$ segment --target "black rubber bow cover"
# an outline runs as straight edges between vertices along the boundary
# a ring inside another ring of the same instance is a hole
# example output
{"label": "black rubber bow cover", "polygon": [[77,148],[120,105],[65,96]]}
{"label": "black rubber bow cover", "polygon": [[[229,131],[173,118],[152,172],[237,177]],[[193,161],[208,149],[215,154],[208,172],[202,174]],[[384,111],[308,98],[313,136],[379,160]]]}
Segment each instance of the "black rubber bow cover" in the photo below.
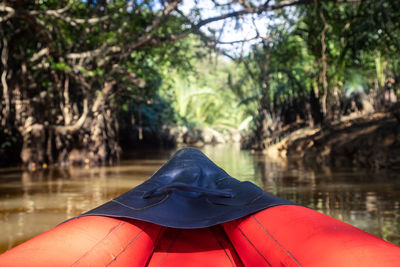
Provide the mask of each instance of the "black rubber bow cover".
{"label": "black rubber bow cover", "polygon": [[123,218],[131,218],[149,222],[168,227],[188,229],[208,227],[243,217],[263,209],[279,205],[289,205],[293,203],[265,192],[251,182],[241,182],[233,178],[204,155],[200,150],[193,148],[185,148],[180,150],[147,181],[118,197],[80,216],[95,215]]}

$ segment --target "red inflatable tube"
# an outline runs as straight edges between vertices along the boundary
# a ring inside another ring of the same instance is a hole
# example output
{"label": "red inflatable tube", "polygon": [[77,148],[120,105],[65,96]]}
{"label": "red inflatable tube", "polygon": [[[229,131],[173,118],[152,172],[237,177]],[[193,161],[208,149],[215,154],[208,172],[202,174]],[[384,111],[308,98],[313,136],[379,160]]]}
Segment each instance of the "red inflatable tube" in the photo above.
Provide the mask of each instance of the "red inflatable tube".
{"label": "red inflatable tube", "polygon": [[122,220],[98,216],[87,216],[72,220],[58,226],[0,255],[0,266],[107,266],[176,266],[183,263],[186,267],[195,266],[243,266],[233,247],[227,238],[221,226],[215,226],[207,228],[189,230],[168,228],[149,223],[133,220]]}
{"label": "red inflatable tube", "polygon": [[162,227],[152,224],[133,220],[120,220],[107,217],[93,216],[89,216],[71,220],[58,226],[8,251],[0,256],[0,266],[40,266],[44,267],[67,266],[143,266],[148,260],[153,252],[154,244],[162,228]]}
{"label": "red inflatable tube", "polygon": [[180,266],[191,267],[210,266],[221,267],[243,266],[237,254],[220,226],[215,226],[213,227],[187,230],[183,229],[179,229],[167,228],[165,233],[157,245],[148,265],[149,267],[164,266]]}
{"label": "red inflatable tube", "polygon": [[286,205],[270,208],[244,218],[223,224],[224,229],[245,266],[322,266],[326,267],[367,266],[400,266],[400,247],[383,240],[352,226],[307,208],[293,205]]}
{"label": "red inflatable tube", "polygon": [[347,224],[307,208],[294,205],[283,205],[270,208],[240,219],[207,228],[195,229],[178,229],[162,227],[154,224],[135,220],[119,219],[97,216],[82,217],[68,221],[24,243],[0,256],[0,266],[190,266],[322,266],[326,267],[337,266],[400,266],[400,247],[392,244]]}

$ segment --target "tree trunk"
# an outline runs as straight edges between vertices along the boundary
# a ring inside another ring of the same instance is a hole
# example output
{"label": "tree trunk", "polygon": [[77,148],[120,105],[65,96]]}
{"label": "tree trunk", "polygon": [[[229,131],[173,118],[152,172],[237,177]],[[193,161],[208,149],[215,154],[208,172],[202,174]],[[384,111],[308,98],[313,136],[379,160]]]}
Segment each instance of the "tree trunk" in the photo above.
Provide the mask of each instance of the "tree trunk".
{"label": "tree trunk", "polygon": [[320,83],[322,86],[322,97],[320,98],[321,102],[321,106],[322,110],[323,118],[327,118],[327,113],[328,107],[327,109],[328,91],[327,70],[326,46],[326,42],[325,42],[328,25],[325,19],[322,8],[320,10],[320,16],[323,22],[324,27],[321,33],[321,57],[320,61],[321,61]]}
{"label": "tree trunk", "polygon": [[317,98],[315,94],[314,89],[311,88],[310,93],[310,103],[311,113],[313,120],[313,125],[321,125],[324,119],[323,114],[321,111],[321,107],[320,102]]}
{"label": "tree trunk", "polygon": [[[35,122],[39,119],[32,116],[28,117],[23,128],[24,143],[21,153],[21,158],[23,163],[31,168],[35,168],[39,166],[55,163],[62,165],[67,164],[84,164],[89,165],[102,164],[119,160],[121,150],[119,146],[117,137],[118,127],[115,109],[117,107],[110,106],[110,95],[115,82],[106,82],[102,91],[98,93],[90,108],[87,99],[84,99],[82,115],[73,121],[63,119],[65,123],[69,121],[69,125],[51,125]],[[73,118],[71,109],[68,114],[68,118]]]}
{"label": "tree trunk", "polygon": [[8,67],[8,57],[9,53],[8,46],[8,42],[6,38],[3,38],[3,44],[1,54],[2,73],[1,74],[1,84],[3,88],[3,103],[4,108],[2,108],[2,119],[0,123],[1,126],[4,127],[8,124],[10,112],[10,98],[9,89],[7,81]]}

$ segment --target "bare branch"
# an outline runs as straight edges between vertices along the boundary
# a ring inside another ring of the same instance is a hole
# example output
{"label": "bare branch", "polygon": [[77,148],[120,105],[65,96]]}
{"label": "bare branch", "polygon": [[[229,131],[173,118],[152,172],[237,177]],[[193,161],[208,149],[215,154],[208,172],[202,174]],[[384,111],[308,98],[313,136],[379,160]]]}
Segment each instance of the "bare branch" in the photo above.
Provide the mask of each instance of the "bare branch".
{"label": "bare branch", "polygon": [[84,99],[83,102],[83,110],[82,114],[75,124],[67,126],[52,126],[53,129],[58,133],[64,135],[68,133],[72,133],[76,132],[80,129],[81,129],[85,122],[88,116],[89,112],[88,103],[87,99]]}
{"label": "bare branch", "polygon": [[33,15],[43,14],[50,13],[48,14],[53,13],[62,14],[71,9],[76,1],[77,0],[74,0],[69,3],[69,4],[62,8],[55,10],[33,10],[29,12]]}
{"label": "bare branch", "polygon": [[174,42],[187,36],[189,34],[187,33],[181,33],[177,34],[171,34],[167,36],[163,37],[158,37],[154,35],[149,35],[145,37],[146,38],[135,43],[125,46],[123,49],[125,52],[118,55],[119,58],[124,58],[130,54],[131,52],[136,50],[145,45],[152,45],[154,46],[159,45],[163,43]]}
{"label": "bare branch", "polygon": [[268,5],[269,1],[266,2],[267,5],[263,5],[258,7],[252,7],[250,6],[238,11],[233,12],[224,14],[222,15],[205,19],[196,24],[196,28],[200,28],[205,25],[210,23],[234,17],[239,17],[245,15],[257,13],[258,14],[263,13],[263,12],[272,10],[281,9],[286,7],[298,5],[307,4],[312,2],[312,0],[297,0],[295,1],[283,1],[275,5]]}
{"label": "bare branch", "polygon": [[50,48],[46,47],[37,52],[31,57],[29,61],[31,62],[35,62],[36,61],[45,55],[49,53],[49,49]]}
{"label": "bare branch", "polygon": [[[71,59],[90,58],[94,58],[100,56],[108,55],[114,53],[120,53],[121,51],[125,51],[121,56],[125,56],[131,52],[145,45],[150,44],[155,45],[161,43],[157,40],[163,40],[157,38],[152,32],[155,28],[159,26],[164,19],[174,10],[181,1],[182,0],[177,0],[170,3],[164,10],[160,12],[159,16],[153,20],[152,24],[147,27],[142,35],[138,38],[136,42],[131,43],[124,46],[118,46],[102,47],[92,50],[79,53],[71,53],[67,54],[66,58]],[[183,38],[182,34],[171,34],[164,40],[174,41]]]}
{"label": "bare branch", "polygon": [[95,57],[107,55],[111,53],[117,53],[121,51],[121,46],[113,46],[107,47],[103,46],[101,47],[93,50],[77,53],[70,53],[66,55],[66,58],[68,59],[72,59],[91,58],[95,58]]}
{"label": "bare branch", "polygon": [[0,12],[9,12],[6,16],[0,18],[0,23],[11,18],[12,17],[17,14],[27,14],[31,16],[43,15],[55,17],[64,21],[72,25],[72,26],[76,26],[79,24],[90,24],[92,25],[109,19],[109,16],[97,17],[85,19],[74,18],[63,15],[66,11],[71,9],[75,1],[71,1],[68,5],[60,9],[54,10],[16,10],[11,7],[7,6],[4,3],[0,4]]}
{"label": "bare branch", "polygon": [[259,37],[261,36],[257,36],[247,39],[238,40],[232,41],[218,41],[218,44],[229,44],[244,43],[254,40],[261,38]]}
{"label": "bare branch", "polygon": [[229,54],[224,50],[217,47],[217,45],[218,41],[208,36],[198,28],[197,28],[195,24],[193,23],[187,18],[186,17],[181,10],[177,9],[176,9],[179,14],[183,17],[184,17],[187,23],[191,25],[193,33],[198,35],[203,43],[208,47],[215,51],[217,53],[221,55],[223,55],[233,60],[234,61],[236,60],[233,56]]}
{"label": "bare branch", "polygon": [[104,21],[108,20],[111,17],[107,16],[99,17],[85,19],[73,18],[63,15],[63,12],[65,12],[65,10],[46,10],[42,11],[30,11],[29,14],[32,15],[36,15],[41,14],[54,17],[62,20],[68,23],[73,26],[77,26],[79,24],[88,24],[93,25],[98,23]]}

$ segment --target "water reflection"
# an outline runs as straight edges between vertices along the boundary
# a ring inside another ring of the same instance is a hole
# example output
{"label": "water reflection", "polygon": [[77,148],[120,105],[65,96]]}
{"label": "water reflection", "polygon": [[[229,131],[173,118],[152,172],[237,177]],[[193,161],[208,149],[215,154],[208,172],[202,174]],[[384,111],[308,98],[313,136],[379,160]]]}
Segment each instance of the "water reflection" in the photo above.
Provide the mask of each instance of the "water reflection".
{"label": "water reflection", "polygon": [[[311,207],[319,211],[349,223],[392,242],[400,245],[400,174],[393,172],[370,173],[365,171],[343,170],[334,170],[327,168],[309,168],[295,163],[285,164],[268,160],[263,154],[241,151],[236,146],[208,146],[202,150],[214,161],[234,177],[243,180],[249,180],[262,187],[267,191],[297,203]],[[119,165],[88,168],[70,168],[66,169],[50,168],[33,172],[23,171],[17,168],[0,170],[0,228],[2,232],[0,239],[0,253],[31,237],[51,228],[63,221],[97,206],[123,193],[147,179],[172,155],[174,151],[141,151],[130,155]]]}
{"label": "water reflection", "polygon": [[0,236],[0,253],[36,235],[53,227],[69,218],[76,216],[113,198],[144,181],[159,168],[163,161],[135,160],[134,162],[126,161],[118,166],[109,167],[57,169],[53,168],[32,172],[17,170],[4,170],[0,172],[0,228],[3,232]]}
{"label": "water reflection", "polygon": [[400,245],[400,175],[396,172],[384,171],[371,173],[366,171],[322,169],[317,170],[295,165],[289,165],[278,169],[267,161],[260,160],[260,164],[263,172],[262,176],[264,181],[265,190],[272,192],[279,196],[290,200],[294,202],[311,207],[323,213],[349,223],[378,236]]}

